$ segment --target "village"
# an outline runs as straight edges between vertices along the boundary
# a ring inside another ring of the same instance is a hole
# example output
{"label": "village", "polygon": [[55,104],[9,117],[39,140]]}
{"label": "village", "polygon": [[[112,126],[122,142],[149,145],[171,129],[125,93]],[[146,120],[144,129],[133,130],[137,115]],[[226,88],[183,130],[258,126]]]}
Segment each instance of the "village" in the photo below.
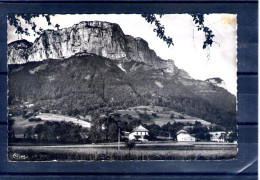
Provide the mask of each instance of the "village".
{"label": "village", "polygon": [[[33,114],[34,105],[25,103],[26,113],[20,116],[14,116],[10,114],[13,123],[11,128],[14,135],[13,141],[24,142],[28,142],[53,143],[57,142],[66,143],[61,141],[62,137],[66,135],[62,131],[54,129],[65,123],[70,123],[70,129],[79,129],[78,138],[72,137],[70,143],[83,144],[89,144],[133,141],[141,143],[158,142],[229,142],[236,143],[237,139],[235,132],[225,130],[225,128],[198,118],[193,117],[157,106],[153,107],[149,106],[141,106],[133,107],[123,110],[118,110],[108,115],[102,114],[96,121],[90,116],[75,115],[75,117],[58,114],[58,111],[47,112],[40,110]],[[53,137],[47,136],[46,134],[52,135]],[[54,126],[51,128],[48,126]],[[69,131],[65,129],[64,131]]]}
{"label": "village", "polygon": [[[141,125],[137,126],[132,132],[126,132],[124,131],[124,137],[130,140],[141,141],[148,141],[149,135],[149,130],[148,130],[144,127]],[[226,142],[228,136],[231,132],[226,133],[225,131],[217,131],[213,132],[209,132],[210,137],[210,141],[215,142]],[[177,132],[177,141],[180,142],[195,142],[196,140],[195,136],[187,132],[187,131],[183,129]],[[165,138],[166,139],[171,140],[170,134],[169,133],[169,137]]]}
{"label": "village", "polygon": [[[205,121],[187,120],[188,116],[184,114],[184,123],[180,119],[171,117],[171,120],[161,126],[154,123],[155,121],[143,123],[129,115],[133,120],[129,123],[124,122],[126,116],[112,113],[108,116],[99,117],[100,122],[88,121],[84,121],[82,117],[70,117],[50,112],[48,113],[38,113],[30,117],[23,116],[13,117],[10,121],[13,125],[13,130],[9,131],[9,152],[8,157],[12,160],[19,161],[30,160],[34,161],[51,160],[66,160],[68,157],[73,160],[152,160],[200,160],[223,159],[230,159],[234,158],[237,151],[237,138],[232,131],[226,131],[215,125],[213,126]],[[157,116],[162,116],[161,112],[157,111]],[[14,132],[13,137],[10,133]]]}

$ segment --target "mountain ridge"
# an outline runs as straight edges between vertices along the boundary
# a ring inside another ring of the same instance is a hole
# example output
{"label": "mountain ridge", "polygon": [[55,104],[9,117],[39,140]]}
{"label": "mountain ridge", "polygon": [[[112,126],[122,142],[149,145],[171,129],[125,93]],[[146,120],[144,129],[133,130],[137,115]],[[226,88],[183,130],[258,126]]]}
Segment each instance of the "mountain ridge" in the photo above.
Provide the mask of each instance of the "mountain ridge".
{"label": "mountain ridge", "polygon": [[61,113],[66,115],[75,110],[84,115],[88,114],[94,116],[92,112],[105,112],[110,109],[124,109],[128,107],[140,105],[156,105],[173,109],[220,125],[224,127],[232,126],[234,128],[236,109],[236,98],[224,89],[203,81],[191,79],[187,79],[177,75],[171,75],[155,69],[141,62],[132,61],[123,63],[122,66],[128,73],[124,71],[118,66],[116,61],[92,54],[89,55],[75,56],[65,59],[62,61],[53,59],[37,62],[30,62],[25,64],[15,65],[9,65],[8,81],[9,87],[9,107],[20,106],[20,102],[30,102],[44,109],[61,111]]}
{"label": "mountain ridge", "polygon": [[99,21],[84,21],[70,27],[57,30],[46,30],[38,37],[35,40],[31,47],[28,47],[27,58],[21,58],[18,53],[10,53],[14,51],[11,42],[8,46],[8,64],[21,64],[34,61],[41,61],[47,59],[62,59],[70,57],[77,53],[86,52],[91,53],[115,60],[143,62],[157,69],[161,69],[174,74],[178,68],[175,65],[173,60],[163,60],[156,54],[154,50],[150,49],[148,43],[143,39],[139,37],[135,38],[129,35],[125,35],[118,24]]}

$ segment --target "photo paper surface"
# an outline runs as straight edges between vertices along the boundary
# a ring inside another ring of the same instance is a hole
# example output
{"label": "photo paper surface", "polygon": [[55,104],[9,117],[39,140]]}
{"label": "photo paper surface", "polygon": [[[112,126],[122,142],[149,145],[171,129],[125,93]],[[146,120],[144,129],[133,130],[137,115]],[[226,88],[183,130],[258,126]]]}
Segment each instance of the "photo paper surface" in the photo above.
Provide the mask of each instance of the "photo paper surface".
{"label": "photo paper surface", "polygon": [[35,14],[8,14],[8,49],[8,161],[79,161],[180,160],[236,160],[237,150],[237,16],[233,14],[201,14],[194,14]]}

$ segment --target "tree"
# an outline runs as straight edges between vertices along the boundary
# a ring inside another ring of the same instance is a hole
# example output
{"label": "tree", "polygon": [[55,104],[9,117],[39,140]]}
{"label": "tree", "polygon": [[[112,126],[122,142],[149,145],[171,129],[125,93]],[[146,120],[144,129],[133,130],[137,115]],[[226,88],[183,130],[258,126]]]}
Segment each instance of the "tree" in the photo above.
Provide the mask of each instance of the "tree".
{"label": "tree", "polygon": [[159,116],[155,113],[152,113],[152,117],[157,117]]}
{"label": "tree", "polygon": [[200,141],[200,140],[204,140],[209,141],[211,137],[209,133],[209,132],[208,128],[202,125],[201,122],[196,121],[194,127],[188,131],[190,132],[188,133],[194,134],[196,139]]}
{"label": "tree", "polygon": [[[156,27],[152,30],[155,32],[156,32],[157,36],[158,37],[164,41],[169,46],[167,47],[174,46],[174,44],[172,38],[173,37],[166,36],[165,33],[165,28],[158,19],[158,17],[160,18],[164,15],[162,14],[158,14],[156,17],[156,14],[151,14],[145,13],[141,15],[148,23],[156,25],[154,26]],[[209,27],[205,26],[204,21],[204,14],[198,13],[192,13],[194,14],[190,14],[196,26],[198,31],[202,31],[204,33],[205,39],[205,40],[202,47],[204,49],[207,47],[212,46],[213,42],[213,39],[214,35],[212,31]]]}
{"label": "tree", "polygon": [[32,140],[33,138],[33,127],[32,126],[28,126],[25,131],[24,134],[24,138],[28,140]]}
{"label": "tree", "polygon": [[181,119],[185,119],[185,117],[181,115],[179,115],[178,118]]}
{"label": "tree", "polygon": [[[70,122],[69,123],[64,121],[60,122],[53,122],[47,121],[43,124],[38,124],[34,129],[34,135],[36,142],[51,143],[80,143],[87,142],[86,137],[85,130],[83,130],[82,126],[76,125]],[[81,137],[84,135],[85,138]]]}
{"label": "tree", "polygon": [[102,130],[102,124],[99,122],[94,122],[93,127],[92,125],[89,133],[89,138],[92,143],[94,143],[103,142],[106,138],[107,137],[105,133]]}
{"label": "tree", "polygon": [[174,141],[175,140],[177,139],[177,132],[183,128],[183,124],[181,123],[176,123],[176,122],[172,124],[169,122],[168,123],[163,125],[162,128],[162,132],[165,132],[165,136],[167,133],[168,137],[170,133],[170,135]]}
{"label": "tree", "polygon": [[[158,37],[167,43],[168,47],[173,46],[174,44],[172,38],[168,36],[168,38],[165,34],[165,28],[156,17],[155,14],[146,14],[146,13],[141,15],[147,22],[152,24],[154,23],[156,27],[152,30],[157,33],[157,37]],[[162,17],[162,15],[159,16]]]}
{"label": "tree", "polygon": [[9,141],[11,141],[15,139],[15,134],[13,126],[15,121],[14,119],[9,118],[8,121],[8,137]]}
{"label": "tree", "polygon": [[160,136],[159,135],[162,130],[160,126],[155,124],[147,125],[145,123],[144,127],[149,130],[149,136],[146,138],[149,140],[155,140],[157,139],[156,136]]}
{"label": "tree", "polygon": [[227,139],[225,139],[229,142],[232,142],[237,141],[237,133],[235,132],[231,132],[227,137]]}
{"label": "tree", "polygon": [[109,141],[113,142],[116,141],[117,141],[118,137],[118,128],[116,123],[112,123],[109,127]]}
{"label": "tree", "polygon": [[128,156],[129,154],[129,160],[130,158],[130,153],[131,149],[133,149],[136,145],[135,141],[133,140],[127,140],[125,143],[126,149],[127,147],[129,151]]}
{"label": "tree", "polygon": [[43,137],[42,137],[44,126],[43,128],[43,124],[38,124],[34,129],[34,133],[36,137],[36,141],[38,142],[42,141],[40,140],[45,138]]}
{"label": "tree", "polygon": [[43,31],[43,29],[41,27],[37,28],[37,24],[31,20],[34,18],[39,17],[44,17],[48,25],[57,28],[58,30],[60,26],[59,24],[53,25],[51,22],[51,15],[54,16],[53,14],[9,14],[7,17],[7,18],[9,25],[15,27],[16,29],[15,33],[19,36],[19,34],[21,38],[23,34],[27,36],[29,36],[31,35],[28,28],[23,28],[21,24],[21,19],[23,19],[25,23],[25,24],[29,25],[34,33],[33,35],[40,35]]}

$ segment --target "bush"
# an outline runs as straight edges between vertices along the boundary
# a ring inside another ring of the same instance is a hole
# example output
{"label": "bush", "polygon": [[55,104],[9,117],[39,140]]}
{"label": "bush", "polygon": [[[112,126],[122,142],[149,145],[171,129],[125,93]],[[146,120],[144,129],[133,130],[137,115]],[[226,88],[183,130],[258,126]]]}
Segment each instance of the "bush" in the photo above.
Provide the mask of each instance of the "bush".
{"label": "bush", "polygon": [[34,115],[34,113],[26,113],[28,114],[24,114],[22,117],[26,119]]}
{"label": "bush", "polygon": [[158,117],[159,116],[155,113],[152,113],[153,118],[154,117]]}
{"label": "bush", "polygon": [[43,120],[41,118],[37,118],[33,117],[27,120],[30,122],[39,122]]}
{"label": "bush", "polygon": [[185,119],[184,116],[179,115],[179,117],[177,118],[181,119]]}

